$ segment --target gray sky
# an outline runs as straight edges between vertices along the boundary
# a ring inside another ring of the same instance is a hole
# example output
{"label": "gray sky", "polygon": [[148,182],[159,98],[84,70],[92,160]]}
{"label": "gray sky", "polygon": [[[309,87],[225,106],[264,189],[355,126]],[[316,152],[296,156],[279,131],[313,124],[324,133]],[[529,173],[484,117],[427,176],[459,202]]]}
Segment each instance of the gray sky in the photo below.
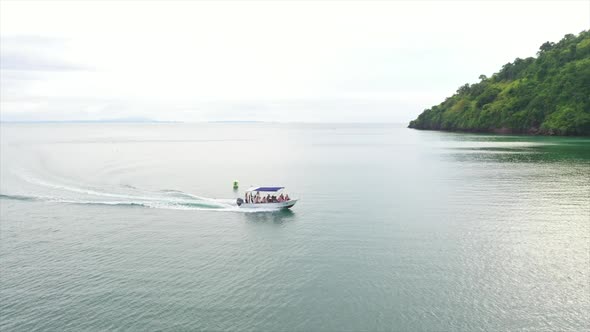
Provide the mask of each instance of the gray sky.
{"label": "gray sky", "polygon": [[507,62],[534,55],[543,41],[559,41],[567,33],[577,33],[590,28],[590,1],[470,1],[286,2],[206,2],[108,1],[102,2],[0,1],[0,114],[2,120],[86,120],[140,117],[162,120],[191,121],[232,120],[337,122],[406,122],[414,118],[424,109],[441,102],[463,84],[476,82],[480,74],[490,75]]}

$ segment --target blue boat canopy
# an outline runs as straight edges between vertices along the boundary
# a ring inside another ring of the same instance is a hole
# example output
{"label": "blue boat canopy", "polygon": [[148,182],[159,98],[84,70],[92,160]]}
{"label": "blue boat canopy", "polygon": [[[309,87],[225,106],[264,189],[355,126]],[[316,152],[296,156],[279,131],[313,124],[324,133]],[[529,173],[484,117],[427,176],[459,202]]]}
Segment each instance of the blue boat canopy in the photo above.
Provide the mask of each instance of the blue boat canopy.
{"label": "blue boat canopy", "polygon": [[252,191],[271,192],[276,192],[282,189],[284,189],[284,187],[252,187],[247,190],[247,191],[251,192]]}

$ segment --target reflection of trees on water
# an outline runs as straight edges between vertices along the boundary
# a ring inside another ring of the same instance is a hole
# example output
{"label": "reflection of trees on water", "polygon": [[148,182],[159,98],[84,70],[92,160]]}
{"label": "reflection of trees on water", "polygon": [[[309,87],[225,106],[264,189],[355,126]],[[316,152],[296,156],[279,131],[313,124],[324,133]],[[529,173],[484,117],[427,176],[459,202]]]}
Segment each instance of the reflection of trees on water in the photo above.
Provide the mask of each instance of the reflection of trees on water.
{"label": "reflection of trees on water", "polygon": [[508,162],[525,163],[530,162],[534,163],[545,162],[562,162],[575,163],[579,162],[586,163],[590,162],[590,141],[578,141],[569,143],[538,145],[522,147],[504,147],[500,146],[494,147],[468,147],[452,148],[448,149],[453,160],[464,162]]}

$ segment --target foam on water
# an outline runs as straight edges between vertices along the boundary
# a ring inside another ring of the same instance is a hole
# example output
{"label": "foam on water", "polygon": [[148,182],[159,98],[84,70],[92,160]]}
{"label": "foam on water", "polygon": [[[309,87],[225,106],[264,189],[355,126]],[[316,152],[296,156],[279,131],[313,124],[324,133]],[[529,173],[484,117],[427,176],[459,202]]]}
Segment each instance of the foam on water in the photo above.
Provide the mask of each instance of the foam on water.
{"label": "foam on water", "polygon": [[[29,175],[20,174],[19,177],[30,184],[56,190],[65,194],[56,196],[38,195],[30,195],[0,194],[0,199],[6,199],[26,201],[39,201],[68,204],[93,205],[138,207],[179,210],[197,210],[231,212],[264,212],[275,211],[278,209],[250,209],[238,207],[233,199],[223,198],[210,198],[196,195],[177,190],[168,189],[160,190],[156,192],[140,191],[136,187],[124,186],[138,193],[126,194],[122,193],[108,192],[94,188],[90,188],[78,187],[66,184],[59,184],[39,179]],[[77,193],[77,197],[73,199],[65,195],[68,193]],[[106,199],[97,199],[97,197]]]}

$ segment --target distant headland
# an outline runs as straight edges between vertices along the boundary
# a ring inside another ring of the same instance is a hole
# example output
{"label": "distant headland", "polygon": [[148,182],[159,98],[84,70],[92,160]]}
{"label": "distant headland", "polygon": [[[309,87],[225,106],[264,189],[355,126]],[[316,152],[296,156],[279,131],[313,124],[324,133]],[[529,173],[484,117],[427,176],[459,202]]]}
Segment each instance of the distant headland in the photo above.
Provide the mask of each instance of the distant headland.
{"label": "distant headland", "polygon": [[480,75],[480,83],[462,85],[453,96],[449,97],[442,103],[424,111],[418,118],[410,122],[409,128],[433,130],[548,135],[590,135],[590,30],[582,32],[578,35],[568,34],[558,43],[546,42],[540,47],[536,58],[531,57],[524,59],[516,58],[514,62],[505,64],[500,71],[488,78],[484,75]]}
{"label": "distant headland", "polygon": [[130,117],[128,118],[110,118],[106,119],[86,120],[82,119],[64,120],[4,120],[0,121],[0,123],[8,123],[37,124],[46,124],[53,123],[57,124],[78,123],[84,124],[99,123],[179,123],[179,121],[164,121],[156,120],[148,118],[136,117]]}

